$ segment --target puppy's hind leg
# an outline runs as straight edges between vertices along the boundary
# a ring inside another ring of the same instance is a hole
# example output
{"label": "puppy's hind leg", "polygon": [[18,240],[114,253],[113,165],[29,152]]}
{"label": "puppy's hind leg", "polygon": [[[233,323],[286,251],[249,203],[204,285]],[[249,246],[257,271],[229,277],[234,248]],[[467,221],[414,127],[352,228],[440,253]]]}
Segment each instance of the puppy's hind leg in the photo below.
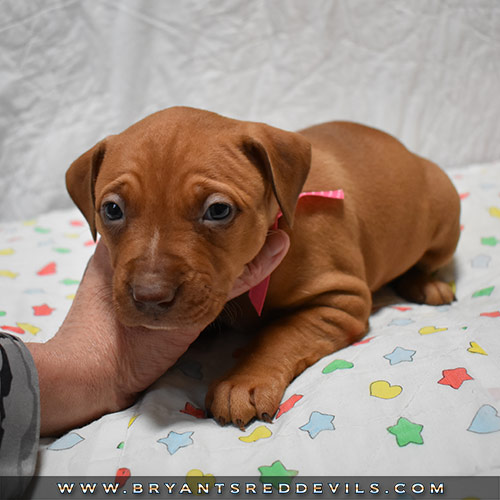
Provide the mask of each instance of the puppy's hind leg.
{"label": "puppy's hind leg", "polygon": [[393,282],[393,286],[398,294],[405,299],[416,303],[432,305],[440,305],[449,304],[456,299],[450,284],[436,278],[417,267],[414,267]]}
{"label": "puppy's hind leg", "polygon": [[435,226],[433,235],[428,248],[415,265],[404,274],[393,282],[395,290],[404,298],[417,303],[423,303],[431,305],[439,305],[448,304],[455,300],[455,295],[450,285],[436,277],[434,273],[451,261],[460,237],[460,199],[456,190],[445,172],[433,163],[425,159],[421,158],[426,171],[429,175],[428,188],[431,201],[431,211],[429,223]]}
{"label": "puppy's hind leg", "polygon": [[456,299],[450,284],[445,282],[434,276],[435,271],[436,271],[451,261],[458,240],[459,228],[456,235],[451,235],[442,246],[435,249],[428,250],[416,265],[394,281],[393,285],[397,293],[402,297],[412,302],[431,305],[440,305],[449,304]]}

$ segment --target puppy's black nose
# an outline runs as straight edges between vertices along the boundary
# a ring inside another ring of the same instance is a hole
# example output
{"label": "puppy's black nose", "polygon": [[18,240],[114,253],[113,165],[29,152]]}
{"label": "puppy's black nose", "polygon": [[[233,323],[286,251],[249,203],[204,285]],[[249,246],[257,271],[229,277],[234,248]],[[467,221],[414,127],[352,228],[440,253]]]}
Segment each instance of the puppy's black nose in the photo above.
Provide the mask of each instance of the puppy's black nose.
{"label": "puppy's black nose", "polygon": [[154,283],[143,283],[131,285],[131,293],[135,305],[141,312],[152,313],[164,312],[167,309],[174,303],[178,287],[170,284],[152,282]]}

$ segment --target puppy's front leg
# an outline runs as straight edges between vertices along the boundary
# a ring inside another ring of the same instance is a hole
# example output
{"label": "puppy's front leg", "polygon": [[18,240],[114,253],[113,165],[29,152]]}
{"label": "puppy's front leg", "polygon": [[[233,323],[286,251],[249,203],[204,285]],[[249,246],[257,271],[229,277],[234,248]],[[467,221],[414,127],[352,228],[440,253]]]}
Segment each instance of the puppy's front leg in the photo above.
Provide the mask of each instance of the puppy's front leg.
{"label": "puppy's front leg", "polygon": [[241,361],[225,376],[213,382],[207,394],[206,401],[207,408],[221,425],[231,422],[242,429],[253,417],[270,422],[277,410],[285,390],[289,383],[305,369],[326,355],[349,345],[363,336],[368,329],[368,320],[371,309],[371,294],[364,280],[350,276],[344,276],[342,289],[330,290],[317,295],[264,328]]}

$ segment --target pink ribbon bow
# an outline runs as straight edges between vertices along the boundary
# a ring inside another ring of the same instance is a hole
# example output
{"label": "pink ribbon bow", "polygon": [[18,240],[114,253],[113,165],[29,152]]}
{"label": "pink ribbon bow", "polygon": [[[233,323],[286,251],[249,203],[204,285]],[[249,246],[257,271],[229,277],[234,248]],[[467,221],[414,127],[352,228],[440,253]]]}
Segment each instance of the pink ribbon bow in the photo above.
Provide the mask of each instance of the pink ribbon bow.
{"label": "pink ribbon bow", "polygon": [[[257,313],[260,316],[262,312],[270,280],[270,275],[260,282],[260,283],[249,290],[249,298]],[[339,190],[329,191],[317,191],[303,192],[299,195],[299,199],[306,196],[315,196],[334,199],[344,199],[344,192],[340,188]],[[283,213],[279,212],[271,229],[278,229],[278,221],[282,214]]]}

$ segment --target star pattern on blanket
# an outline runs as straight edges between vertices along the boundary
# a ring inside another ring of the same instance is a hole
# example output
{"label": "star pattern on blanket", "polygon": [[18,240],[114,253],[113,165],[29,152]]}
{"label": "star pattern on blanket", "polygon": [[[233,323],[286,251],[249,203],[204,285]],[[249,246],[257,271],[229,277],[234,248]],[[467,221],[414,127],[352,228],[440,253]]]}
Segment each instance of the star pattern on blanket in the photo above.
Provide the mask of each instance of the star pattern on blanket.
{"label": "star pattern on blanket", "polygon": [[50,307],[46,304],[41,304],[43,305],[36,306],[32,306],[34,313],[35,316],[47,316],[51,314],[56,309]]}
{"label": "star pattern on blanket", "polygon": [[313,411],[310,416],[308,423],[300,427],[300,430],[308,432],[310,437],[313,439],[316,438],[321,431],[331,430],[335,430],[333,423],[335,417],[334,415],[326,414],[317,411]]}
{"label": "star pattern on blanket", "polygon": [[292,478],[298,474],[298,470],[288,470],[279,459],[268,466],[262,466],[258,468],[261,475],[261,481],[267,483],[272,484],[277,488],[279,483],[290,483]]}
{"label": "star pattern on blanket", "polygon": [[443,370],[443,377],[437,382],[442,385],[447,385],[455,389],[459,389],[463,383],[468,380],[474,380],[468,373],[466,369],[460,366],[459,368]]}
{"label": "star pattern on blanket", "polygon": [[172,430],[167,437],[163,438],[157,440],[158,443],[164,444],[167,448],[168,452],[172,455],[174,454],[181,448],[189,446],[193,444],[192,436],[194,432],[190,431],[182,433],[178,433]]}
{"label": "star pattern on blanket", "polygon": [[394,435],[396,439],[398,446],[403,447],[411,443],[417,444],[419,445],[423,444],[423,439],[421,435],[423,429],[422,425],[414,423],[404,417],[400,417],[398,420],[396,425],[387,428],[388,432]]}
{"label": "star pattern on blanket", "polygon": [[394,349],[392,353],[384,355],[384,358],[388,359],[391,365],[398,364],[402,362],[412,362],[414,356],[416,352],[415,350],[405,349],[399,346]]}

